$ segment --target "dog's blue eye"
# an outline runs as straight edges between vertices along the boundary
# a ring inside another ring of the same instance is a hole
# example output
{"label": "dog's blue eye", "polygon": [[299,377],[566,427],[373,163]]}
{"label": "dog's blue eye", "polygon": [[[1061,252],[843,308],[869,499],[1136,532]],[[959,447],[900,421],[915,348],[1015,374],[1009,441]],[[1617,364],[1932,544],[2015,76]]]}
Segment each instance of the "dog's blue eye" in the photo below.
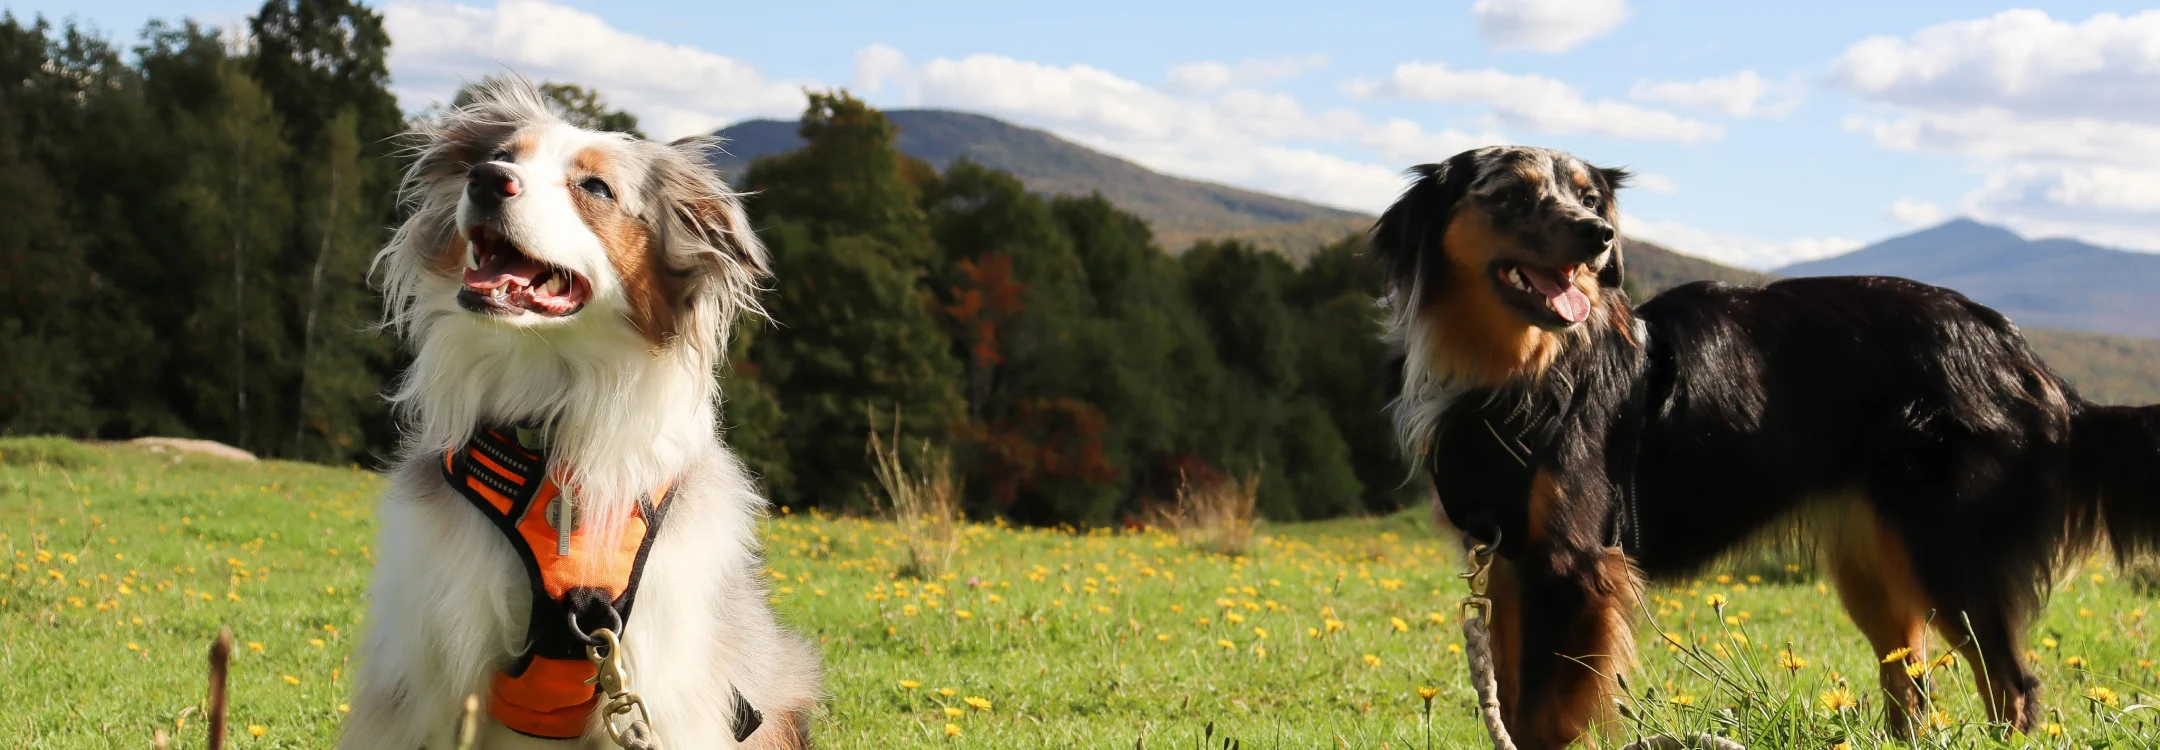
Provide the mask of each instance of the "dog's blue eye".
{"label": "dog's blue eye", "polygon": [[602,198],[611,200],[615,198],[608,184],[596,176],[579,183],[578,187],[587,192]]}

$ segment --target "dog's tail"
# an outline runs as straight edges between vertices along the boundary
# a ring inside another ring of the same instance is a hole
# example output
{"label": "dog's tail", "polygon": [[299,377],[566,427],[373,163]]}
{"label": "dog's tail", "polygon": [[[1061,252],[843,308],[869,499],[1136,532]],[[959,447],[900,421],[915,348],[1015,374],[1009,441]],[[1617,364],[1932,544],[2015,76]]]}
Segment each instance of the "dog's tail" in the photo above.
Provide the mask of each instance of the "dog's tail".
{"label": "dog's tail", "polygon": [[2073,524],[2080,532],[2075,536],[2096,541],[2103,535],[2120,560],[2160,551],[2160,405],[2138,407],[2083,405],[2071,420],[2071,444],[2074,493]]}

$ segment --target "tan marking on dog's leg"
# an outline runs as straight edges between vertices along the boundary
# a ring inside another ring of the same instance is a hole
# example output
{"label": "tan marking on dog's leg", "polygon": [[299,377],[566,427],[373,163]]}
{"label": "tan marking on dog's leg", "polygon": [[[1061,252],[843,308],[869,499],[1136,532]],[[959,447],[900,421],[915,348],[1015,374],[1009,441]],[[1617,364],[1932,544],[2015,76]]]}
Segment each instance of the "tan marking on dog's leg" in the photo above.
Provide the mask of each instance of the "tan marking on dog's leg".
{"label": "tan marking on dog's leg", "polygon": [[1901,648],[1907,650],[1904,658],[1878,664],[1878,681],[1888,700],[1884,719],[1892,735],[1909,738],[1924,701],[1924,677],[1916,679],[1908,675],[1907,666],[1927,663],[1926,618],[1932,607],[1918,583],[1906,551],[1896,532],[1878,519],[1865,503],[1855,499],[1841,507],[1822,544],[1829,554],[1829,569],[1848,615],[1870,641],[1877,661]]}
{"label": "tan marking on dog's leg", "polygon": [[767,713],[765,722],[740,747],[756,750],[809,750],[812,746],[809,736],[809,727],[813,706],[798,705]]}
{"label": "tan marking on dog's leg", "polygon": [[1561,657],[1540,714],[1510,726],[1523,728],[1516,740],[1522,748],[1562,748],[1582,737],[1598,723],[1611,717],[1614,696],[1618,689],[1616,677],[1635,662],[1632,618],[1641,584],[1628,559],[1618,549],[1607,549],[1597,564],[1597,585],[1565,631],[1567,635],[1557,649]]}

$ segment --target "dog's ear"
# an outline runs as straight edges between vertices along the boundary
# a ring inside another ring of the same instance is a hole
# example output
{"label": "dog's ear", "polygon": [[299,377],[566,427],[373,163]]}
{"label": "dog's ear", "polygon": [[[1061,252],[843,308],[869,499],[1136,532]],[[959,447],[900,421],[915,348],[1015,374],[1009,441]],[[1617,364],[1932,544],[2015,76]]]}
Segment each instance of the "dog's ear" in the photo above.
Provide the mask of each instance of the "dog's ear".
{"label": "dog's ear", "polygon": [[[707,159],[718,139],[694,136],[667,144],[636,142],[649,157],[655,188],[641,212],[656,232],[683,334],[695,348],[708,342],[724,343],[739,314],[764,315],[757,298],[763,280],[772,274],[768,252],[754,233],[739,193],[728,187]],[[724,348],[706,353],[717,356]]]}
{"label": "dog's ear", "polygon": [[[1601,208],[1607,221],[1617,229],[1620,224],[1620,217],[1617,205],[1617,192],[1624,187],[1632,174],[1624,168],[1599,168],[1594,171],[1603,184],[1603,191],[1606,197]],[[1599,283],[1602,288],[1618,290],[1622,288],[1625,280],[1624,265],[1624,248],[1627,240],[1622,232],[1614,241],[1611,260],[1599,274]]]}
{"label": "dog's ear", "polygon": [[1416,287],[1421,273],[1427,277],[1424,281],[1433,282],[1445,271],[1445,262],[1428,262],[1427,255],[1436,254],[1457,206],[1476,177],[1475,151],[1466,151],[1440,163],[1420,165],[1407,170],[1414,180],[1401,197],[1382,214],[1369,233],[1368,243],[1373,261],[1382,265],[1390,286],[1403,291]]}

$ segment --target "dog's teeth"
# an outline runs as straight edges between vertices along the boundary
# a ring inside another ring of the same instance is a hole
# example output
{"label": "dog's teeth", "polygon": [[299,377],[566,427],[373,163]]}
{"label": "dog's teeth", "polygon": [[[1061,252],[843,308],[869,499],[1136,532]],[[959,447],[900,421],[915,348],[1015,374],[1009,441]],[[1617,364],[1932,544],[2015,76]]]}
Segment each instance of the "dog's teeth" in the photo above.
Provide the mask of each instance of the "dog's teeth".
{"label": "dog's teeth", "polygon": [[506,298],[506,286],[497,286],[491,290],[491,296],[495,299],[500,300]]}
{"label": "dog's teeth", "polygon": [[564,276],[559,273],[551,276],[546,285],[546,290],[549,294],[558,296],[566,293],[567,282]]}
{"label": "dog's teeth", "polygon": [[477,259],[477,247],[475,243],[469,242],[466,249],[464,270],[478,270],[479,266]]}

